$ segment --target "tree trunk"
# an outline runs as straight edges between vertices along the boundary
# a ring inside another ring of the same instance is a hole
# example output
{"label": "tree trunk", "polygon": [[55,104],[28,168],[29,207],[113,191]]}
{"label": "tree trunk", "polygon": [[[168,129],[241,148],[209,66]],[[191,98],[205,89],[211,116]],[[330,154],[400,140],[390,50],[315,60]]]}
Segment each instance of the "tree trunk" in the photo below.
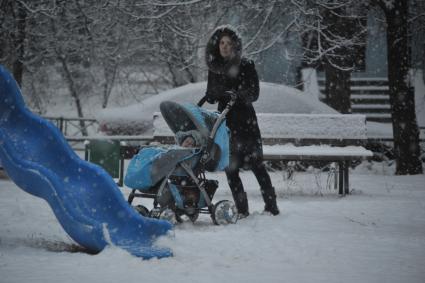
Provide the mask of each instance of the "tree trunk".
{"label": "tree trunk", "polygon": [[[325,49],[326,53],[322,63],[324,66],[326,78],[326,89],[327,103],[335,109],[344,114],[351,113],[351,91],[350,87],[351,83],[351,73],[361,61],[356,60],[359,55],[364,51],[365,33],[362,27],[362,22],[364,25],[364,19],[362,18],[363,10],[359,5],[357,13],[352,14],[353,12],[348,4],[343,4],[339,5],[331,5],[326,9],[325,7],[321,13],[323,17],[322,23],[324,28],[322,33],[327,34],[321,40],[322,45]],[[310,42],[314,45],[319,43]]]}
{"label": "tree trunk", "polygon": [[185,70],[188,77],[189,83],[195,83],[196,81],[195,77],[194,76],[194,75],[189,68],[188,66]]}
{"label": "tree trunk", "polygon": [[23,6],[18,2],[16,5],[16,13],[15,15],[17,24],[15,33],[13,34],[14,44],[16,54],[13,63],[12,69],[13,75],[15,79],[19,86],[22,86],[22,80],[24,69],[23,59],[24,57],[24,43],[26,35],[25,29],[26,27],[26,19],[27,15],[25,10]]}
{"label": "tree trunk", "polygon": [[172,86],[175,87],[181,86],[181,84],[179,84],[179,81],[176,74],[175,74],[173,65],[169,62],[167,62],[167,66],[171,75],[172,81]]}
{"label": "tree trunk", "polygon": [[112,89],[115,82],[116,77],[118,70],[117,71],[118,68],[116,63],[106,63],[107,65],[103,67],[104,73],[104,78],[105,78],[103,95],[102,104],[102,108],[106,108],[108,104]]}
{"label": "tree trunk", "polygon": [[[65,58],[61,55],[58,56],[60,62],[61,62],[64,72],[66,81],[68,85],[68,87],[76,105],[77,109],[78,117],[80,118],[84,118],[81,102],[73,79],[67,63]],[[80,128],[83,136],[87,136],[88,135],[84,120],[80,120],[79,123]]]}
{"label": "tree trunk", "polygon": [[419,134],[415,110],[414,91],[410,85],[409,70],[411,57],[408,42],[408,1],[393,1],[393,7],[381,5],[386,15],[387,27],[388,69],[389,88],[393,131],[395,155],[396,155],[396,174],[400,175],[413,174],[420,174],[423,172],[422,163],[420,159]]}
{"label": "tree trunk", "polygon": [[347,71],[336,68],[329,64],[325,64],[326,88],[325,90],[326,94],[327,104],[341,113],[346,114],[351,113],[351,104],[350,97],[351,91],[350,89],[351,71]]}

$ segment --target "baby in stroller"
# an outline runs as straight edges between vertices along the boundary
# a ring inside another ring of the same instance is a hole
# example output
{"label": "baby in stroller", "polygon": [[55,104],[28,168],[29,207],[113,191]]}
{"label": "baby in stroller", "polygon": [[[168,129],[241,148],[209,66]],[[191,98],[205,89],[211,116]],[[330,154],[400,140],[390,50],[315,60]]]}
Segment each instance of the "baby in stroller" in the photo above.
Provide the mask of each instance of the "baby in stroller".
{"label": "baby in stroller", "polygon": [[151,210],[141,204],[134,207],[144,216],[165,219],[173,223],[183,221],[181,216],[186,215],[193,223],[201,212],[209,214],[215,224],[237,223],[237,210],[233,202],[228,200],[222,200],[214,204],[212,200],[218,186],[218,181],[206,179],[206,171],[212,172],[222,170],[228,166],[229,160],[229,137],[228,130],[224,123],[225,111],[220,114],[208,111],[192,104],[179,104],[169,101],[161,103],[160,108],[162,116],[169,127],[175,135],[177,145],[166,147],[145,147],[130,161],[124,181],[126,186],[132,188],[128,201],[131,205],[136,197],[153,199],[153,206]]}
{"label": "baby in stroller", "polygon": [[175,135],[176,143],[183,147],[190,148],[202,147],[206,144],[205,139],[200,133],[199,131],[195,130],[185,131],[178,131]]}

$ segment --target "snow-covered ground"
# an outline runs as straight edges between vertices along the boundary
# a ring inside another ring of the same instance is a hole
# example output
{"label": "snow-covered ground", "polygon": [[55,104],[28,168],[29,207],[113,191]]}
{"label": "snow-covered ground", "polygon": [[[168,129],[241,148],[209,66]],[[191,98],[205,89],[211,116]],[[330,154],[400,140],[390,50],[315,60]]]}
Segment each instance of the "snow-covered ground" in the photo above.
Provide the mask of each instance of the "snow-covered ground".
{"label": "snow-covered ground", "polygon": [[[251,215],[234,225],[224,226],[214,226],[207,215],[203,215],[194,224],[187,222],[176,226],[172,235],[160,240],[159,244],[172,248],[175,257],[146,261],[136,258],[117,248],[108,248],[97,255],[89,255],[78,248],[63,230],[45,201],[24,192],[9,180],[0,179],[0,283],[25,282],[196,282],[327,282],[425,282],[425,187],[425,175],[409,176],[393,176],[393,167],[388,167],[386,163],[364,163],[350,173],[351,195],[341,198],[330,186],[332,181],[326,172],[295,172],[294,178],[288,178],[284,171],[271,172],[271,177],[277,192],[281,215],[274,217],[262,214],[263,202],[255,179],[250,171],[241,174],[248,193]],[[221,183],[214,201],[232,198],[223,173],[209,175]],[[59,113],[68,113],[61,102],[51,109]],[[422,82],[417,102],[423,103],[424,86]],[[386,134],[391,130],[376,123],[376,129]],[[124,198],[130,190],[123,188]],[[144,204],[151,205],[151,201],[145,199]]]}
{"label": "snow-covered ground", "polygon": [[[277,192],[281,214],[275,217],[261,214],[263,205],[256,181],[251,172],[242,172],[242,178],[248,192],[251,215],[234,225],[224,226],[214,226],[207,215],[203,215],[194,224],[186,222],[175,227],[173,235],[160,240],[160,244],[171,247],[175,257],[145,261],[134,257],[119,249],[109,248],[97,255],[91,255],[78,251],[71,240],[62,229],[45,201],[24,192],[9,180],[0,180],[0,282],[172,282],[355,282],[425,282],[425,187],[425,175],[407,176],[394,176],[386,164],[374,164],[364,163],[351,173],[352,195],[340,198],[328,185],[328,174],[315,172],[295,173],[294,179],[288,179],[283,171],[272,172],[271,176]],[[219,180],[220,186],[214,200],[231,198],[224,174],[218,173],[210,176]],[[124,195],[128,193],[128,189],[123,189]],[[149,200],[144,204],[151,204]]]}

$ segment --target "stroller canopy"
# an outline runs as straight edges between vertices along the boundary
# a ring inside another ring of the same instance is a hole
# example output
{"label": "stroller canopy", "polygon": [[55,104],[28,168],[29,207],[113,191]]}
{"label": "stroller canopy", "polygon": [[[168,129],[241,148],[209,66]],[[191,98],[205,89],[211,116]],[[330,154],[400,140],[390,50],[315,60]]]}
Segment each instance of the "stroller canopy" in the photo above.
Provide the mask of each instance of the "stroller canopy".
{"label": "stroller canopy", "polygon": [[[180,104],[170,101],[165,101],[160,104],[160,110],[163,117],[167,124],[173,132],[175,134],[180,131],[185,132],[192,130],[197,130],[207,141],[210,134],[219,115],[219,113],[206,110],[196,105],[190,103]],[[229,132],[224,119],[222,123],[219,127],[213,139],[215,144],[220,150],[220,155],[216,170],[223,170],[229,165]]]}
{"label": "stroller canopy", "polygon": [[170,101],[165,101],[160,104],[160,109],[161,113],[167,124],[174,134],[180,131],[184,132],[192,130],[196,130],[200,132],[206,139],[210,132],[212,127],[208,127],[207,122],[210,124],[214,124],[213,118],[216,118],[208,114],[214,112],[206,112],[202,115],[203,112],[201,108],[192,104],[180,104]]}

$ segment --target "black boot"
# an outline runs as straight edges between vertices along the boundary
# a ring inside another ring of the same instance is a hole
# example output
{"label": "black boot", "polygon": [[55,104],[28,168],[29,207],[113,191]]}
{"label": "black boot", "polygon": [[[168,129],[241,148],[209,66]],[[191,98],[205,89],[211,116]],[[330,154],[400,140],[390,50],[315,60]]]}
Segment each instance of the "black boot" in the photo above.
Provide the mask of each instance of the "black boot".
{"label": "black boot", "polygon": [[276,202],[276,196],[274,187],[270,187],[266,189],[261,189],[261,191],[265,205],[264,211],[267,212],[271,213],[273,215],[278,215],[280,212]]}
{"label": "black boot", "polygon": [[245,193],[243,185],[239,176],[239,169],[237,168],[233,170],[228,169],[233,167],[229,167],[226,171],[229,186],[231,190],[234,201],[239,215],[239,219],[247,217],[249,214],[249,212],[247,194]]}
{"label": "black boot", "polygon": [[240,192],[238,193],[233,195],[236,207],[238,211],[239,217],[239,219],[249,216],[249,212],[248,201],[246,192]]}

